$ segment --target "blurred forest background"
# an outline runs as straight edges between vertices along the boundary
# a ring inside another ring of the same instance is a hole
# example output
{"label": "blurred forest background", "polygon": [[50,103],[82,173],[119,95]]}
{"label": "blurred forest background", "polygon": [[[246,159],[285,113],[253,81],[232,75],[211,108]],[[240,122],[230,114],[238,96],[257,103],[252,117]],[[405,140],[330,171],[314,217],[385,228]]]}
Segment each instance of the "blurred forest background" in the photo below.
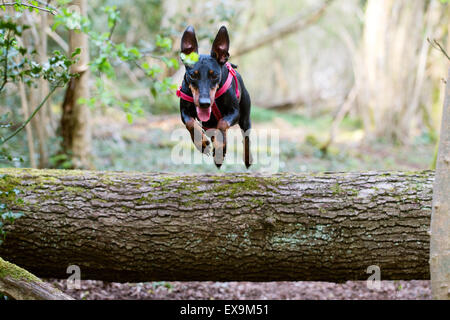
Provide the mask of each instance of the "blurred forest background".
{"label": "blurred forest background", "polygon": [[[4,157],[0,166],[55,168],[91,168],[99,170],[122,170],[184,172],[217,172],[214,164],[192,165],[173,164],[169,158],[176,142],[170,138],[174,129],[183,127],[179,115],[179,102],[174,93],[185,72],[179,58],[179,39],[187,25],[193,25],[200,41],[200,53],[209,53],[212,40],[222,23],[227,26],[231,39],[231,62],[238,65],[252,99],[253,129],[280,129],[280,171],[416,170],[432,168],[439,132],[445,82],[450,62],[442,51],[450,52],[449,18],[450,8],[446,0],[300,0],[296,1],[178,0],[78,0],[74,1],[21,1],[53,12],[29,10],[6,5],[0,10],[1,78],[6,80],[0,92],[1,137],[6,137],[19,128],[48,95],[52,93],[28,126],[2,145]],[[74,60],[57,65],[79,76],[55,85],[48,77],[48,61],[62,55]],[[225,163],[221,171],[244,171],[244,163],[230,164]],[[186,134],[186,148],[194,147]],[[15,44],[6,45],[11,36],[15,36]],[[261,170],[257,163],[250,171]],[[254,152],[277,152],[259,149]]]}

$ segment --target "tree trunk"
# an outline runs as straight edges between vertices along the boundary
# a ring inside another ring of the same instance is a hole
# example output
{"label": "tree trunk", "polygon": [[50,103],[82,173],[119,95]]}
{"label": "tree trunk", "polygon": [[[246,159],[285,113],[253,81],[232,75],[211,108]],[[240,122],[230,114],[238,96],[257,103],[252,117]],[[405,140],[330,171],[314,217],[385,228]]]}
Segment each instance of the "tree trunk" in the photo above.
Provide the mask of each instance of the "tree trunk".
{"label": "tree trunk", "polygon": [[[37,166],[35,156],[34,141],[32,132],[32,128],[29,124],[25,128],[27,137],[27,141],[30,167],[33,168],[37,168]],[[29,110],[27,97],[24,83],[19,81],[18,86],[21,99],[21,105],[23,114],[23,118],[26,120],[29,116]]]}
{"label": "tree trunk", "polygon": [[67,278],[66,270],[69,265],[78,265],[81,269],[81,278],[125,282],[135,282],[159,280],[199,281],[343,281],[369,278],[366,269],[373,264],[381,267],[381,280],[404,279],[429,279],[429,234],[433,176],[433,172],[411,173],[346,173],[255,175],[242,174],[222,175],[187,175],[181,176],[144,173],[101,172],[19,169],[0,169],[0,190],[18,189],[24,192],[18,195],[24,202],[10,196],[7,203],[9,209],[25,212],[25,216],[4,228],[7,232],[5,243],[0,247],[0,255],[42,277]]}
{"label": "tree trunk", "polygon": [[434,183],[433,198],[433,207],[431,227],[430,260],[430,267],[432,291],[433,298],[438,299],[446,299],[450,300],[450,203],[449,199],[450,189],[450,68],[447,81],[440,137],[439,149],[436,170],[436,178]]}
{"label": "tree trunk", "polygon": [[71,297],[63,293],[49,284],[42,281],[25,270],[5,261],[0,258],[0,293],[2,293],[17,300],[74,300]]}
{"label": "tree trunk", "polygon": [[[72,161],[73,168],[93,168],[90,157],[91,147],[91,136],[90,113],[88,108],[85,104],[79,103],[79,99],[89,99],[89,74],[88,70],[89,56],[88,36],[78,30],[71,30],[70,33],[69,53],[74,52],[76,48],[81,48],[81,52],[77,63],[73,65],[71,71],[80,74],[79,78],[74,78],[69,82],[62,108],[63,113],[61,120],[61,133],[63,140],[63,151]],[[87,15],[87,0],[75,0],[71,3],[80,8],[80,13],[83,17]]]}
{"label": "tree trunk", "polygon": [[[47,168],[49,160],[48,149],[48,144],[46,128],[48,123],[47,119],[45,116],[44,112],[40,112],[35,115],[31,121],[31,126],[36,135],[36,139],[38,147],[39,159],[39,168]],[[35,25],[36,22],[31,13],[26,12],[23,17],[24,21],[31,27],[28,32],[29,36],[21,38],[25,47],[32,47],[38,51],[41,55],[43,53],[42,46],[42,40],[38,31]],[[42,86],[42,81],[38,80],[39,86],[29,88],[28,93],[28,105],[30,105],[32,110],[38,106],[45,96],[42,94],[44,89]],[[40,62],[45,62],[40,58],[39,56]]]}
{"label": "tree trunk", "polygon": [[368,0],[366,5],[361,47],[357,57],[361,62],[354,71],[359,89],[357,99],[358,106],[364,106],[358,109],[359,114],[363,120],[366,133],[369,138],[381,137],[402,143],[409,143],[417,130],[421,129],[422,115],[418,108],[422,105],[433,105],[431,97],[434,86],[430,85],[429,78],[431,60],[429,56],[429,46],[426,37],[432,37],[438,30],[445,19],[445,15],[441,15],[442,7],[438,0],[425,1],[391,0]]}

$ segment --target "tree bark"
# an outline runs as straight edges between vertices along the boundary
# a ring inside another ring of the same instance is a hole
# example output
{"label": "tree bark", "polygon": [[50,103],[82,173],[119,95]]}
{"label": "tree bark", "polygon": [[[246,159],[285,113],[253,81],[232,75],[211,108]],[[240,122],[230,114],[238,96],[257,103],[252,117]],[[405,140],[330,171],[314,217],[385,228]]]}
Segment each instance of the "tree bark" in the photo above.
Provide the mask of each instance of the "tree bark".
{"label": "tree bark", "polygon": [[[39,168],[47,168],[49,159],[48,150],[47,135],[46,128],[48,124],[48,120],[45,116],[44,112],[40,112],[35,115],[31,121],[32,128],[36,134],[36,140],[38,145],[39,161]],[[38,31],[35,25],[36,22],[31,13],[26,12],[23,17],[27,24],[31,26],[28,32],[29,37],[23,37],[22,41],[25,47],[34,47],[42,55],[42,40]],[[38,106],[45,96],[42,94],[44,89],[42,86],[43,81],[38,80],[39,86],[29,88],[28,93],[28,103],[33,109]],[[40,58],[39,56],[40,62],[45,62]]]}
{"label": "tree bark", "polygon": [[[31,168],[37,168],[36,160],[35,156],[34,141],[32,132],[32,128],[29,124],[25,128],[26,132],[29,158]],[[29,110],[26,92],[24,83],[19,81],[18,86],[21,99],[21,104],[24,120],[28,119],[29,115]]]}
{"label": "tree bark", "polygon": [[436,178],[434,183],[433,196],[433,206],[431,226],[430,263],[432,294],[434,299],[445,299],[450,300],[450,203],[449,199],[450,189],[450,68],[447,81],[441,128],[439,147],[436,170]]}
{"label": "tree bark", "polygon": [[5,190],[15,188],[23,191],[18,195],[24,202],[9,197],[7,207],[26,214],[7,227],[6,241],[0,248],[0,255],[42,277],[67,278],[66,270],[69,265],[79,265],[82,278],[124,282],[176,280],[181,281],[327,281],[366,280],[370,275],[365,272],[370,265],[380,266],[382,280],[429,279],[429,232],[431,209],[433,172],[403,173],[341,173],[254,175],[247,174],[215,175],[166,175],[154,173],[139,173],[14,169],[0,169],[0,189]]}
{"label": "tree bark", "polygon": [[[89,72],[88,68],[89,60],[89,54],[88,35],[78,30],[71,30],[69,36],[69,53],[74,52],[77,48],[81,48],[81,52],[77,57],[79,58],[76,64],[73,65],[71,69],[72,73],[77,73],[81,75],[77,78],[72,78],[69,82],[64,101],[62,105],[61,132],[63,140],[62,145],[64,153],[71,159],[73,168],[84,169],[92,168],[91,158],[91,134],[90,111],[86,104],[79,103],[79,99],[89,99]],[[83,17],[87,15],[87,0],[75,0],[71,3],[80,8],[80,13]]]}
{"label": "tree bark", "polygon": [[25,270],[0,258],[0,292],[16,300],[74,300],[73,298],[63,293],[49,284],[42,281],[38,278]]}

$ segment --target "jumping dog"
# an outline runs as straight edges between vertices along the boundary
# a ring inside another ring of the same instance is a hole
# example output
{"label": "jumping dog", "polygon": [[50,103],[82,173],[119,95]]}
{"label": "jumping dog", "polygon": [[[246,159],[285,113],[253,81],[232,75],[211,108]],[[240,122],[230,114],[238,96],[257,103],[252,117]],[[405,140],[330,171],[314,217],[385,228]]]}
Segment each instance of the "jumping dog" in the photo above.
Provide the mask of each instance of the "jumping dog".
{"label": "jumping dog", "polygon": [[[186,70],[182,84],[177,92],[177,96],[180,97],[180,108],[181,118],[188,131],[195,146],[200,152],[209,155],[211,151],[211,144],[208,138],[210,136],[213,147],[213,154],[215,165],[220,168],[225,157],[227,144],[226,139],[227,130],[237,123],[243,132],[244,152],[244,162],[247,168],[251,166],[252,158],[250,151],[250,141],[249,137],[251,126],[250,114],[251,102],[249,94],[245,87],[243,80],[240,74],[234,70],[236,66],[228,62],[230,42],[227,28],[222,26],[218,32],[209,55],[199,55],[197,60],[193,65],[183,60]],[[181,51],[186,57],[194,52],[198,54],[198,45],[193,26],[188,26],[181,39]],[[200,125],[196,120],[201,121]]]}

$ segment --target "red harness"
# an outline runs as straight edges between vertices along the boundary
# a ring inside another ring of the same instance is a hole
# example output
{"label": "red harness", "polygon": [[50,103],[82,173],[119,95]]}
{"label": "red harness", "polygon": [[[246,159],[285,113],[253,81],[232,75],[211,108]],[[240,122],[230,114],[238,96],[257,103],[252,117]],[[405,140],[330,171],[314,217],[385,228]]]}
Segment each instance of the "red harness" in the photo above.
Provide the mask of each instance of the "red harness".
{"label": "red harness", "polygon": [[[229,72],[228,77],[226,81],[222,87],[217,91],[215,95],[215,99],[219,98],[222,95],[229,89],[232,83],[233,77],[237,86],[235,91],[237,99],[239,100],[240,96],[237,79],[236,72],[232,67],[230,63],[226,62],[226,66]],[[182,86],[180,86],[176,93],[178,97],[189,102],[194,102],[193,97],[181,91]],[[212,112],[214,116],[218,121],[222,119],[222,115],[214,100],[212,107]],[[208,129],[205,126],[204,129]]]}

